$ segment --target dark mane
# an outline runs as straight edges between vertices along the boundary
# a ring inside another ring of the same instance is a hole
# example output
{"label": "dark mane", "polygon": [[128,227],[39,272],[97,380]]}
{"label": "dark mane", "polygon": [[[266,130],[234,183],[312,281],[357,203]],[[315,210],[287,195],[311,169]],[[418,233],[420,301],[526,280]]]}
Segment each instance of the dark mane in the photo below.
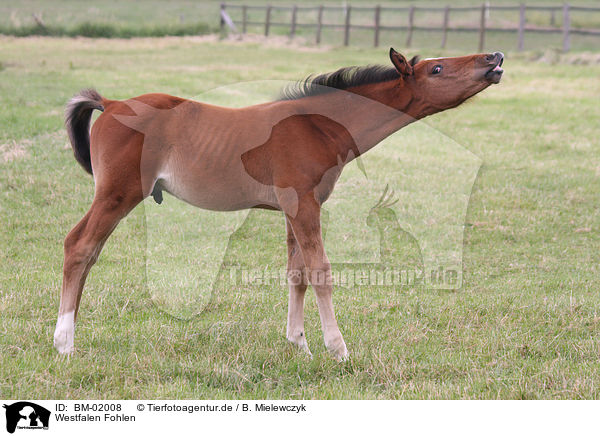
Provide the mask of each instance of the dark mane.
{"label": "dark mane", "polygon": [[336,89],[342,90],[357,86],[399,79],[400,75],[395,68],[381,65],[369,65],[360,67],[355,66],[342,68],[334,72],[314,76],[312,75],[303,80],[285,87],[281,93],[280,100],[293,100],[305,97],[323,94],[330,92]]}

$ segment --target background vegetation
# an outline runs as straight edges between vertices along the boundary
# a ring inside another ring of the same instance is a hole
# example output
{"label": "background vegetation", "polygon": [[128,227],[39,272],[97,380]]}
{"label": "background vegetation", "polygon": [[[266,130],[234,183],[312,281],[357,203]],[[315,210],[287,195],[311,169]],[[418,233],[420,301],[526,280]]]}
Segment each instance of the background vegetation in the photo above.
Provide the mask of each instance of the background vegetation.
{"label": "background vegetation", "polygon": [[[152,37],[170,35],[198,35],[217,32],[219,28],[219,13],[220,1],[163,0],[108,0],[91,4],[75,0],[8,0],[0,3],[0,34],[19,36],[31,35],[124,38],[148,36]],[[340,7],[344,4],[360,7],[377,5],[400,6],[414,5],[423,6],[444,6],[450,2],[436,1],[412,3],[408,1],[382,2],[375,0],[362,0],[342,3],[329,1],[295,2],[302,6],[323,4]],[[526,34],[526,49],[561,48],[562,35],[556,34]],[[527,26],[560,27],[563,19],[559,11],[552,20],[550,12],[529,10],[527,14]],[[488,27],[516,27],[519,19],[517,11],[495,11],[487,17]],[[571,24],[573,28],[581,27],[600,28],[600,12],[571,11]],[[450,32],[447,47],[470,49],[477,48],[477,37],[467,32]],[[412,41],[416,47],[437,48],[440,43],[440,32],[416,30]],[[478,11],[466,12],[453,12],[450,17],[450,25],[473,26],[479,25],[480,15]],[[284,26],[272,26],[271,34],[285,35],[289,33],[291,11],[273,9],[272,22],[288,23]],[[506,42],[512,49],[517,47],[517,33],[488,32],[487,38],[489,47]],[[415,14],[415,24],[442,27],[442,13],[420,11]],[[572,46],[573,50],[589,50],[598,45],[600,37],[593,36],[572,35]],[[390,26],[408,24],[408,13],[387,11],[381,15],[381,24]],[[350,40],[352,45],[371,46],[373,39],[372,30],[354,29]],[[343,40],[343,29],[323,29],[322,40],[324,44],[341,45]],[[355,8],[352,13],[352,23],[373,25],[373,11]],[[235,0],[227,3],[232,4],[288,6],[295,3],[291,0],[276,0],[268,2],[261,0]],[[406,40],[406,33],[382,30],[380,38],[383,45]],[[324,13],[323,21],[333,24],[344,24],[344,14],[339,10],[329,10]],[[299,10],[297,22],[316,23],[316,11]],[[310,44],[314,39],[314,29],[298,27],[296,34]],[[248,21],[263,22],[265,14],[264,9],[249,9]],[[554,1],[527,0],[526,5],[563,5]],[[483,3],[472,0],[451,1],[452,6],[479,5]],[[520,2],[516,0],[496,0],[492,5],[515,5]],[[597,6],[597,2],[590,0],[580,0],[572,4],[583,6]],[[249,25],[248,33],[263,34],[264,27]],[[241,19],[241,10],[231,8],[227,11],[235,19]]]}

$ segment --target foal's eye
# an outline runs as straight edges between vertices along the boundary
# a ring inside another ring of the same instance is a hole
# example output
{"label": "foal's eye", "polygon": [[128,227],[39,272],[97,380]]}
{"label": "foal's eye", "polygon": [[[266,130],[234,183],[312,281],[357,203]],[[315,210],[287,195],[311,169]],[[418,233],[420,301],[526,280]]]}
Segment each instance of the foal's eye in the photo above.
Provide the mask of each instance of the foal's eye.
{"label": "foal's eye", "polygon": [[441,73],[443,67],[441,66],[443,65],[436,65],[432,70],[432,74],[437,74]]}

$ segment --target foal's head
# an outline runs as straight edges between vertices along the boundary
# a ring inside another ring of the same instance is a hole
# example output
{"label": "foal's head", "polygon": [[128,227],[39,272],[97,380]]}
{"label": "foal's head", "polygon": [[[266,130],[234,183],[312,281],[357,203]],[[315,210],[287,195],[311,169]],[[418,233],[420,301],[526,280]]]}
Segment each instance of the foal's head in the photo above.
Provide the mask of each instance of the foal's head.
{"label": "foal's head", "polygon": [[425,111],[429,114],[455,107],[492,84],[499,83],[503,72],[501,67],[504,57],[503,53],[479,54],[457,57],[425,59],[420,61],[415,57],[409,61],[401,54],[390,48],[390,59],[402,78],[404,91],[410,90],[413,97],[423,103]]}

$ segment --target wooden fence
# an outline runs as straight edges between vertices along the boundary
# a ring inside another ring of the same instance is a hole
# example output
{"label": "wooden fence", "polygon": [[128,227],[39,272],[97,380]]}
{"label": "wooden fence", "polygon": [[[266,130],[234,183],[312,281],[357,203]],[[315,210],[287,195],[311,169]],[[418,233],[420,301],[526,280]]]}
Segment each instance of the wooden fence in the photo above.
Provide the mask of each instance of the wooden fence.
{"label": "wooden fence", "polygon": [[[343,30],[343,45],[349,46],[351,29],[369,29],[373,31],[373,46],[378,47],[381,30],[406,31],[406,46],[411,47],[414,31],[431,31],[440,33],[441,48],[446,48],[448,32],[477,32],[479,37],[479,51],[484,51],[486,32],[501,32],[516,33],[518,37],[518,50],[524,50],[525,33],[562,34],[562,46],[564,51],[569,51],[571,47],[571,34],[600,36],[600,28],[576,28],[571,26],[571,12],[600,13],[600,7],[573,6],[566,4],[560,6],[494,5],[487,3],[477,6],[456,6],[434,7],[416,6],[396,7],[375,5],[371,7],[357,6],[274,6],[268,5],[262,6],[221,3],[221,31],[226,32],[226,27],[245,35],[248,26],[264,26],[264,35],[268,37],[273,26],[289,27],[289,35],[292,39],[296,34],[298,28],[315,28],[315,44],[321,44],[323,28]],[[518,22],[511,26],[493,27],[487,22],[491,11],[513,11],[519,14]],[[552,24],[556,23],[556,15],[560,15],[563,23],[559,26],[537,26],[527,25],[527,11],[542,11],[550,14]],[[471,25],[451,25],[450,14],[459,12],[476,12],[479,17],[478,22]],[[416,23],[415,16],[416,11],[441,14],[442,26],[434,26]],[[406,14],[406,25],[381,25],[381,17],[384,12],[400,12]],[[373,19],[372,24],[352,24],[352,11],[371,12]],[[328,23],[323,20],[323,11],[338,11],[343,14],[344,24]],[[298,11],[316,11],[316,22],[298,22]],[[272,21],[272,14],[274,10],[291,12],[290,22]],[[252,21],[247,18],[250,10],[264,11],[264,21]],[[228,10],[241,10],[241,19],[231,19]]]}

